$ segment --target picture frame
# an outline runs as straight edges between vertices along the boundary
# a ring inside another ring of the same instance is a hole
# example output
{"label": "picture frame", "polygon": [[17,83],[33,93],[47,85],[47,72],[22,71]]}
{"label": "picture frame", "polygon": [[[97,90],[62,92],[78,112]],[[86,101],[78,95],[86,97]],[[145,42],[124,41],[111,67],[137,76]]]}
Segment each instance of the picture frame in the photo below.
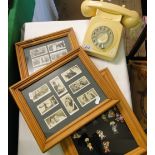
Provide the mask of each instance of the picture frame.
{"label": "picture frame", "polygon": [[[64,56],[40,70],[34,73],[28,77],[22,80],[10,87],[10,91],[25,120],[37,142],[42,152],[45,152],[58,143],[89,122],[94,118],[98,116],[102,113],[104,108],[110,107],[119,101],[115,98],[108,98],[110,97],[109,93],[111,93],[108,86],[103,79],[100,73],[96,67],[82,48],[79,48],[70,52]],[[76,80],[76,86],[74,86],[74,90],[79,90],[74,94],[69,86],[69,85],[75,82]],[[83,101],[78,102],[77,98],[82,96],[80,95],[85,94]],[[92,89],[94,87],[95,91]],[[56,99],[54,99],[53,94]],[[65,81],[67,78],[67,82]],[[85,104],[85,106],[81,106]]]}
{"label": "picture frame", "polygon": [[75,34],[73,28],[70,28],[49,34],[35,38],[19,42],[18,41],[15,45],[17,58],[21,79],[28,77],[30,75],[34,72],[42,68],[48,64],[55,61],[55,60],[73,50],[79,47],[79,45]]}
{"label": "picture frame", "polygon": [[[134,147],[123,147],[123,143],[119,144],[120,140],[118,134],[116,139],[117,143],[114,143],[116,147],[118,151],[114,150],[111,150],[113,146],[110,147],[111,143],[109,146],[109,150],[108,154],[115,154],[136,155],[146,155],[147,153],[147,146],[146,142],[147,140],[146,135],[143,130],[141,126],[130,107],[125,98],[111,74],[109,70],[107,68],[103,70],[102,69],[101,73],[106,85],[109,87],[109,98],[116,98],[120,100],[115,105],[120,112],[123,117],[125,123],[126,123],[128,130],[131,134],[130,133],[130,141],[131,141],[131,135],[133,136],[132,139],[133,144],[135,141],[137,145],[138,146]],[[83,134],[76,136],[77,139],[81,139],[80,142],[76,143],[75,144],[74,136],[73,134],[69,137],[68,137],[61,142],[61,145],[63,149],[65,155],[72,155],[72,154],[76,155],[91,154],[96,155],[95,152],[91,152],[85,143],[85,149],[82,148],[82,142],[84,145],[84,141],[80,136],[85,134]],[[101,121],[103,115],[105,120],[105,115],[106,111],[111,109],[113,107],[112,106],[107,108],[106,106],[104,110],[103,109],[103,114],[101,115],[97,118],[95,118],[95,121],[92,120],[86,127],[86,125],[76,132],[76,133],[80,132],[83,133],[84,129],[88,134],[93,133],[93,128],[95,128],[93,123],[97,122],[98,118],[99,124],[100,125],[95,125],[97,129],[104,129],[105,124],[106,120],[103,124]],[[115,135],[111,133],[113,136],[111,136],[109,142],[113,143],[114,142],[111,142]],[[77,150],[77,144],[80,144],[79,150]],[[98,153],[100,154],[104,154],[105,148],[102,146],[104,149],[102,150],[104,153]],[[122,142],[128,141],[127,140],[125,136],[125,141],[122,140]],[[123,151],[120,153],[119,154],[119,149]],[[114,121],[115,123],[119,120],[116,121],[116,117]],[[128,143],[128,144],[125,145],[129,146],[130,142]],[[87,131],[86,128],[87,126],[89,126],[88,127]],[[85,153],[84,150],[88,150]],[[106,130],[105,130],[107,134],[109,136]],[[112,152],[112,151],[116,151],[117,152]],[[93,142],[92,140],[92,144],[93,146]],[[124,136],[120,137],[123,138],[123,137]],[[84,152],[81,151],[83,149],[83,151]],[[100,145],[99,143],[98,146]],[[126,150],[129,149],[128,151]]]}

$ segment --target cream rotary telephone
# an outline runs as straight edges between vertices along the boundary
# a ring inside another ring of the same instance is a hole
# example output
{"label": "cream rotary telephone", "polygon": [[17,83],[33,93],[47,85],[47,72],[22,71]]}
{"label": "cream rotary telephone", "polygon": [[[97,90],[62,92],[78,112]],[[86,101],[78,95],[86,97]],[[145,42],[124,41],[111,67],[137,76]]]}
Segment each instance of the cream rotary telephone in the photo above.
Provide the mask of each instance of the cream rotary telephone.
{"label": "cream rotary telephone", "polygon": [[135,26],[139,23],[140,19],[138,13],[135,11],[129,10],[124,7],[126,6],[120,6],[112,4],[107,2],[99,1],[86,0],[81,4],[81,8],[82,14],[86,17],[88,17],[95,16],[91,18],[89,26],[85,35],[83,43],[83,47],[87,52],[90,55],[103,59],[108,60],[110,61],[114,59],[118,50],[119,45],[122,33],[123,27],[130,28]]}

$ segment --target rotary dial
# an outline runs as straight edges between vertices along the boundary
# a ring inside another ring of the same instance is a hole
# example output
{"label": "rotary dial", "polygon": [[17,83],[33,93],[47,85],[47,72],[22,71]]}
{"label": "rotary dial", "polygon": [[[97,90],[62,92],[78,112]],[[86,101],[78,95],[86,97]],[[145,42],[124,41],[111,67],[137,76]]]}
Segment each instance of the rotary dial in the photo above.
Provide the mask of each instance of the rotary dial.
{"label": "rotary dial", "polygon": [[105,26],[99,26],[101,27],[97,27],[93,32],[91,37],[92,39],[92,43],[93,41],[94,45],[101,49],[105,49],[106,48],[110,45],[112,44],[114,37],[113,33],[111,29]]}

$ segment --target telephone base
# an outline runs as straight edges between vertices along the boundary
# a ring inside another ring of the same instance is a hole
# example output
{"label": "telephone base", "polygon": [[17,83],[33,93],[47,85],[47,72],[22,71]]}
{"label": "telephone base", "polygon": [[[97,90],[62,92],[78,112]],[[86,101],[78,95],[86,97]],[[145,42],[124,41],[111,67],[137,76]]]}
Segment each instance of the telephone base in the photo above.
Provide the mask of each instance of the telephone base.
{"label": "telephone base", "polygon": [[96,16],[91,18],[87,31],[85,35],[83,43],[83,47],[87,52],[88,54],[96,57],[110,61],[112,61],[115,57],[117,53],[121,37],[123,29],[123,27],[121,23],[120,22],[107,19],[104,18],[106,17],[100,16]]}
{"label": "telephone base", "polygon": [[117,54],[117,49],[114,49],[110,51],[108,51],[105,53],[101,52],[103,53],[96,51],[91,51],[93,50],[89,51],[88,48],[90,46],[86,45],[82,47],[84,48],[84,49],[88,55],[102,59],[108,61],[113,61]]}

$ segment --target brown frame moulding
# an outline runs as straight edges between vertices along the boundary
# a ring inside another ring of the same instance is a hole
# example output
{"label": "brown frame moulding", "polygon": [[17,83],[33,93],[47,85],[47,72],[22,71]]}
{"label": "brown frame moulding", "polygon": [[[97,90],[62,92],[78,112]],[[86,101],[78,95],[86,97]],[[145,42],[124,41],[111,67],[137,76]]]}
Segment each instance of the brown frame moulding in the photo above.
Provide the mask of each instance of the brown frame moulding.
{"label": "brown frame moulding", "polygon": [[49,41],[53,41],[53,40],[65,37],[69,37],[68,38],[71,44],[70,43],[71,47],[71,50],[69,51],[71,51],[78,48],[79,46],[75,33],[73,29],[74,28],[69,28],[67,29],[66,29],[56,32],[42,36],[35,38],[19,42],[18,42],[15,44],[16,50],[17,59],[19,68],[20,74],[21,79],[23,79],[29,76],[28,68],[27,65],[25,56],[24,51],[24,49],[30,47],[35,46],[40,44],[45,43]]}
{"label": "brown frame moulding", "polygon": [[[100,73],[96,67],[82,48],[77,49],[70,52],[66,55],[60,58],[54,62],[48,65],[42,69],[37,71],[30,76],[22,80],[10,87],[10,91],[23,116],[29,127],[39,146],[42,152],[45,152],[55,145],[60,142],[67,137],[98,116],[103,113],[104,110],[109,108],[119,102],[117,97],[115,96],[115,92],[113,92],[107,83],[107,81],[102,77]],[[72,122],[61,129],[54,134],[47,138],[46,138],[44,133],[42,129],[36,119],[27,102],[22,93],[22,91],[38,81],[39,80],[45,77],[54,71],[58,69],[67,63],[70,62],[76,58],[79,58],[90,74],[94,79],[101,89],[104,92],[108,99],[106,99],[98,105],[95,106],[95,107],[88,111],[83,115],[78,118],[77,118]],[[132,130],[134,127],[133,134],[139,138],[138,143],[142,145],[140,146],[145,149],[145,145],[143,141],[139,135],[140,134],[144,137],[142,138],[145,139],[145,137],[142,132],[141,128],[133,115],[133,122],[132,122],[128,120],[129,118],[128,114],[126,114],[127,116],[127,120],[134,126],[130,126]],[[25,73],[21,72],[22,76],[22,78],[27,76],[27,72]],[[139,127],[135,130],[135,124]],[[128,107],[128,110],[131,114],[131,112]],[[137,129],[138,129],[138,134]]]}
{"label": "brown frame moulding", "polygon": [[[103,70],[102,69],[101,74],[106,88],[110,88],[108,90],[108,97],[111,98],[119,100],[120,101],[110,105],[107,102],[107,107],[105,103],[105,105],[102,112],[104,112],[113,106],[116,105],[123,117],[130,131],[138,145],[139,146],[135,149],[125,154],[128,155],[146,155],[147,153],[146,135],[143,130],[141,126],[126,100],[119,88],[111,74],[109,70],[107,68]],[[79,155],[77,150],[71,137],[68,137],[62,141],[61,144],[62,147],[65,154],[66,155]]]}

